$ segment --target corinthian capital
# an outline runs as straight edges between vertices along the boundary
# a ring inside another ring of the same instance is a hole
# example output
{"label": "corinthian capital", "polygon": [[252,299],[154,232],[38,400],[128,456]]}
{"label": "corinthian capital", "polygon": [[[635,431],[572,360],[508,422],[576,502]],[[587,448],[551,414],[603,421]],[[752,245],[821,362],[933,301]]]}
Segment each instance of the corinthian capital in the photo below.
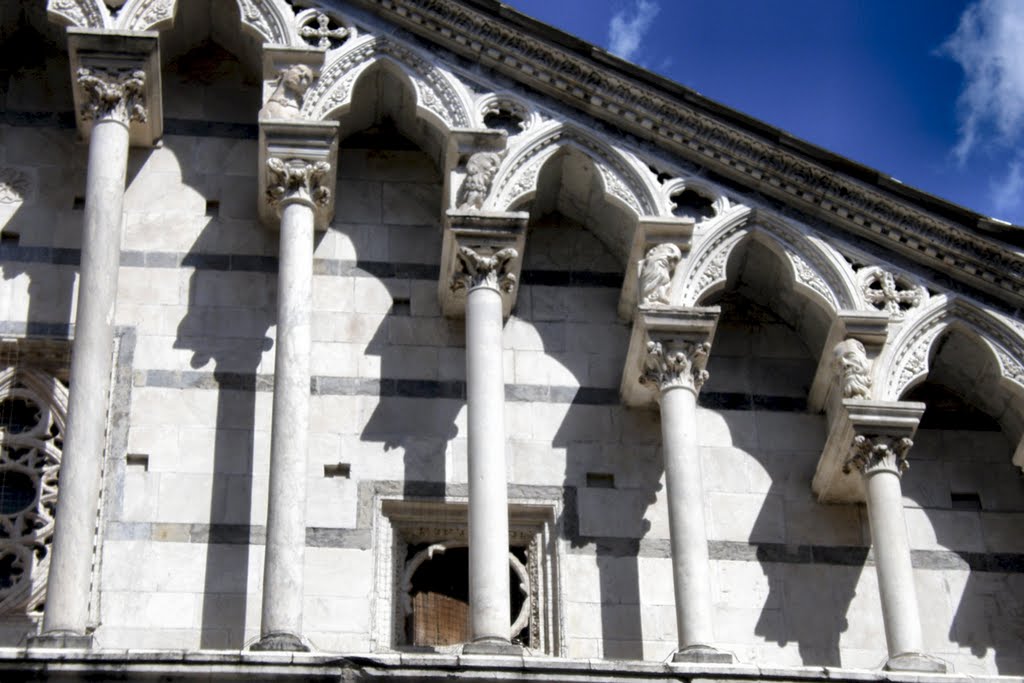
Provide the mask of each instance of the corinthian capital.
{"label": "corinthian capital", "polygon": [[909,437],[899,437],[876,435],[857,435],[854,439],[849,456],[844,465],[844,471],[848,472],[854,467],[866,475],[881,471],[889,471],[899,475],[908,469],[907,455],[914,442]]}
{"label": "corinthian capital", "polygon": [[85,120],[114,120],[126,125],[133,121],[143,123],[147,121],[145,94],[146,73],[139,69],[124,69],[89,67],[82,67],[77,70],[76,77],[77,83],[83,94],[80,116]]}
{"label": "corinthian capital", "polygon": [[456,254],[460,266],[453,274],[451,285],[453,291],[474,289],[478,287],[486,287],[510,294],[516,286],[516,275],[510,272],[514,261],[519,255],[516,249],[510,247],[502,248],[489,255],[483,255],[466,246],[460,246]]}
{"label": "corinthian capital", "polygon": [[653,385],[661,391],[677,387],[689,388],[698,393],[710,374],[704,369],[710,349],[710,342],[684,341],[663,342],[651,340],[646,344],[646,356],[640,381],[643,384]]}
{"label": "corinthian capital", "polygon": [[277,157],[271,157],[266,160],[267,174],[267,200],[276,208],[288,201],[304,202],[320,208],[328,206],[331,198],[331,190],[326,183],[330,178],[331,164],[325,161],[310,162],[300,159],[284,159]]}

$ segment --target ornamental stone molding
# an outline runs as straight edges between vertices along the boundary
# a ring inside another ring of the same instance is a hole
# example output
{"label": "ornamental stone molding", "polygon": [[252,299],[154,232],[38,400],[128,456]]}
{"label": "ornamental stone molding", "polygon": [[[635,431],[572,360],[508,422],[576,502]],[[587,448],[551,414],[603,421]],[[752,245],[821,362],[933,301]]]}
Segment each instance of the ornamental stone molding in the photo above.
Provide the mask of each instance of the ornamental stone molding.
{"label": "ornamental stone molding", "polygon": [[683,273],[679,275],[679,293],[674,302],[679,305],[695,305],[724,288],[727,277],[726,267],[733,251],[747,239],[756,239],[776,255],[786,266],[792,275],[794,287],[830,313],[857,308],[861,298],[857,291],[853,270],[837,251],[825,242],[768,211],[743,207],[718,220],[694,246],[691,255],[685,260]]}
{"label": "ornamental stone molding", "polygon": [[280,210],[286,203],[301,202],[314,210],[316,230],[324,230],[332,219],[334,210],[334,191],[337,167],[337,139],[338,123],[279,120],[262,120],[260,124],[259,213],[264,223],[275,228],[279,227]]}
{"label": "ornamental stone molding", "polygon": [[371,66],[383,59],[398,68],[412,83],[417,99],[417,107],[427,120],[445,131],[455,128],[464,128],[472,125],[471,107],[468,93],[458,81],[437,67],[431,59],[400,43],[380,37],[364,35],[348,40],[332,57],[321,72],[319,80],[307,94],[303,112],[306,118],[318,120],[334,119],[345,113],[351,105],[352,92],[359,76]]}
{"label": "ornamental stone molding", "polygon": [[[882,176],[871,185],[844,175],[819,162],[817,154],[804,154],[801,142],[780,134],[772,137],[756,134],[723,116],[716,105],[689,91],[676,91],[642,81],[642,74],[630,75],[628,67],[611,68],[599,54],[588,55],[527,37],[513,22],[501,20],[496,13],[448,0],[353,0],[353,3],[417,35],[516,80],[520,84],[559,99],[665,150],[755,191],[910,258],[980,290],[1010,298],[1018,305],[1024,303],[1024,254],[1008,249],[979,230],[998,227],[996,222],[977,219],[980,225],[963,225],[905,200],[908,189]],[[840,307],[854,308],[841,299]]]}
{"label": "ornamental stone molding", "polygon": [[841,503],[866,502],[862,473],[868,475],[885,468],[898,474],[906,469],[906,455],[912,444],[912,438],[926,407],[924,403],[896,401],[882,401],[855,399],[843,399],[832,416],[828,437],[812,482],[812,488],[820,503]]}
{"label": "ornamental stone molding", "polygon": [[493,288],[501,293],[504,317],[509,315],[518,293],[517,285],[525,247],[526,227],[529,217],[528,213],[500,213],[448,211],[443,239],[441,269],[439,283],[439,298],[443,312],[449,317],[460,317],[465,315],[466,295],[470,289],[481,286]]}
{"label": "ornamental stone molding", "polygon": [[588,132],[568,123],[553,121],[539,127],[518,141],[515,150],[511,151],[495,177],[490,197],[485,207],[494,210],[502,210],[521,205],[533,197],[539,172],[548,160],[565,147],[575,148],[592,160],[599,174],[606,199],[625,208],[637,217],[658,215],[658,207],[652,192],[626,155]]}
{"label": "ornamental stone molding", "polygon": [[173,26],[178,0],[131,0],[121,3],[106,3],[99,0],[48,0],[47,11],[51,21],[71,27],[137,32],[168,29]]}
{"label": "ornamental stone molding", "polygon": [[894,401],[928,374],[930,350],[937,339],[948,330],[955,327],[968,333],[990,350],[996,360],[1003,379],[1013,383],[1018,390],[1024,390],[1024,336],[1020,330],[981,306],[963,298],[941,295],[932,298],[900,327],[875,363],[874,380],[878,398]]}
{"label": "ornamental stone molding", "polygon": [[654,407],[664,391],[675,388],[686,388],[697,394],[709,376],[705,369],[720,311],[718,307],[693,308],[640,306],[633,321],[633,328],[624,368],[620,392],[625,405],[636,407]]}
{"label": "ornamental stone molding", "polygon": [[158,34],[154,32],[119,32],[104,30],[70,28],[67,30],[77,126],[83,138],[88,139],[95,124],[100,121],[114,120],[128,127],[131,144],[138,146],[151,146],[161,137],[163,125]]}

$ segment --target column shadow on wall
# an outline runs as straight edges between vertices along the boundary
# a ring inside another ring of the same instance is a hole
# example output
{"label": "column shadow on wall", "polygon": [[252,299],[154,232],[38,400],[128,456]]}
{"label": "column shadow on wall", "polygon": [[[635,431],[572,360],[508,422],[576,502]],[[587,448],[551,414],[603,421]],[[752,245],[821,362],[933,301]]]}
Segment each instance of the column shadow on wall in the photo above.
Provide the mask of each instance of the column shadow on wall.
{"label": "column shadow on wall", "polygon": [[[269,436],[270,424],[257,424],[257,392],[266,392],[268,403],[272,384],[261,380],[257,373],[265,354],[274,344],[268,333],[276,318],[276,274],[264,274],[267,283],[266,298],[251,306],[222,306],[217,302],[215,288],[234,288],[230,282],[219,279],[228,273],[203,267],[212,261],[205,255],[218,251],[219,233],[226,228],[219,220],[210,220],[184,258],[183,266],[200,266],[190,275],[187,312],[178,325],[174,348],[192,350],[192,368],[206,368],[212,360],[214,386],[205,388],[217,391],[215,433],[212,457],[212,484],[210,501],[195,501],[196,505],[209,505],[206,539],[201,528],[193,531],[192,542],[207,542],[200,640],[202,649],[241,649],[245,644],[246,607],[248,601],[250,547],[265,543],[264,534],[256,532],[267,520],[252,518],[255,434],[258,428]],[[274,239],[277,233],[268,233],[268,239]]]}

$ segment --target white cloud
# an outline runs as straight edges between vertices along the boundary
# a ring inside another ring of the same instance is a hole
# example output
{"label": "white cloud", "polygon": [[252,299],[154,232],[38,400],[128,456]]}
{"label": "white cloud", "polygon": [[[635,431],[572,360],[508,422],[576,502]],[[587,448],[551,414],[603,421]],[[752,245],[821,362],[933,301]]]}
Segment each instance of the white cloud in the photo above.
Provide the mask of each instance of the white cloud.
{"label": "white cloud", "polygon": [[[942,52],[957,61],[965,72],[965,84],[958,101],[960,120],[960,136],[953,153],[962,164],[977,147],[992,144],[1011,149],[1024,139],[1024,3],[1019,0],[979,0],[964,11],[957,29],[942,47]],[[1010,172],[1006,178],[1019,177]]]}
{"label": "white cloud", "polygon": [[991,192],[994,205],[997,211],[1007,215],[1020,209],[1024,201],[1024,154],[1021,154],[1011,161],[1004,177],[996,179],[991,186]]}
{"label": "white cloud", "polygon": [[650,26],[660,10],[658,3],[653,0],[635,0],[631,8],[621,10],[613,16],[609,25],[609,51],[629,61],[637,51]]}

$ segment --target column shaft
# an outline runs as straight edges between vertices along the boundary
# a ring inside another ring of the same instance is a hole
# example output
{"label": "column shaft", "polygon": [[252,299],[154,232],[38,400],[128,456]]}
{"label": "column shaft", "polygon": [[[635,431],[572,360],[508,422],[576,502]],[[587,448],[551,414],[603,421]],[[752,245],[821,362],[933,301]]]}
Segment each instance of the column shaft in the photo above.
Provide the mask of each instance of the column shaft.
{"label": "column shaft", "polygon": [[68,415],[59,480],[59,503],[56,510],[54,535],[43,624],[43,634],[86,635],[94,538],[105,443],[105,431],[113,356],[113,339],[129,135],[128,126],[114,119],[96,121],[90,137],[77,311],[71,361]]}
{"label": "column shaft", "polygon": [[666,484],[666,496],[668,503],[678,635],[680,651],[702,646],[709,648],[713,641],[713,620],[702,480],[696,434],[696,395],[693,389],[679,386],[664,389],[660,399]]}
{"label": "column shaft", "polygon": [[283,207],[281,218],[277,326],[269,488],[261,630],[262,640],[254,649],[289,650],[306,650],[301,641],[305,536],[306,530],[306,489],[310,396],[310,336],[314,219],[314,210],[304,202],[290,202]]}
{"label": "column shaft", "polygon": [[469,539],[469,585],[472,640],[508,643],[511,624],[509,593],[508,497],[506,476],[502,344],[503,319],[501,294],[488,286],[476,286],[468,292],[466,306],[467,405],[468,415]]}
{"label": "column shaft", "polygon": [[888,648],[891,657],[909,653],[920,653],[923,649],[919,614],[912,568],[909,542],[904,517],[900,478],[893,469],[879,468],[866,473],[865,480],[868,512]]}

